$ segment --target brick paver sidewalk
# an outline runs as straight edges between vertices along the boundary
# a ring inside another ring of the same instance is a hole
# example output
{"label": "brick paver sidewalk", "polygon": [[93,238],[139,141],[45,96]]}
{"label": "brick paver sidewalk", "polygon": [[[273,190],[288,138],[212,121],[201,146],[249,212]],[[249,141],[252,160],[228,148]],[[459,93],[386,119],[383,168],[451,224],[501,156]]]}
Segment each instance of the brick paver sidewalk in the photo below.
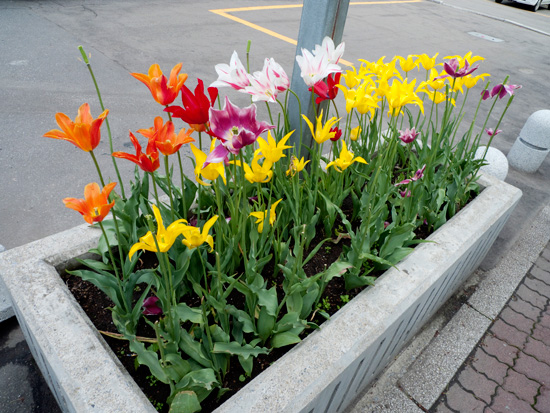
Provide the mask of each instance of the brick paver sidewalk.
{"label": "brick paver sidewalk", "polygon": [[550,413],[550,243],[543,251],[502,311],[451,381],[448,387],[430,411],[437,412],[527,413],[532,412]]}

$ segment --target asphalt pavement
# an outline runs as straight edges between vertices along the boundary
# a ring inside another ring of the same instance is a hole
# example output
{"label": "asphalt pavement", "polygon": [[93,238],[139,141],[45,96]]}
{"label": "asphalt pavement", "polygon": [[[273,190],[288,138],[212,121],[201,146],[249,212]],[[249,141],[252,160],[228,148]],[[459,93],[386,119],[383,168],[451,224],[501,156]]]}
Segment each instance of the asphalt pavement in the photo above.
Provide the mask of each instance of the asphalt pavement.
{"label": "asphalt pavement", "polygon": [[[128,150],[128,131],[147,127],[160,110],[143,85],[130,76],[130,72],[145,73],[152,63],[158,63],[166,71],[180,61],[193,86],[199,76],[207,85],[216,79],[214,64],[227,63],[234,49],[244,58],[247,41],[252,40],[250,67],[258,71],[265,57],[273,57],[291,74],[296,48],[284,38],[296,39],[302,10],[293,1],[177,1],[60,0],[54,1],[0,1],[0,166],[0,244],[10,249],[82,223],[79,215],[63,207],[61,198],[81,196],[83,186],[95,178],[94,167],[84,153],[64,142],[41,138],[45,132],[56,127],[54,114],[61,111],[73,118],[79,105],[89,101],[94,117],[101,113],[90,77],[77,49],[81,44],[90,55],[106,106],[109,110],[114,150]],[[534,14],[524,6],[505,1],[501,5],[489,0],[399,1],[351,2],[343,38],[346,43],[345,59],[354,62],[361,58],[375,60],[383,56],[418,54],[463,55],[469,51],[486,58],[479,70],[490,73],[495,82],[510,74],[510,83],[523,85],[500,128],[504,131],[493,141],[493,146],[507,154],[528,117],[537,110],[550,109],[549,71],[550,11],[544,7]],[[522,200],[471,283],[474,291],[485,291],[483,284],[498,285],[499,275],[528,255],[534,264],[546,248],[550,234],[546,211],[550,198],[550,162],[547,158],[536,173],[528,174],[510,169],[506,181],[524,191]],[[429,409],[463,411],[448,397],[465,392],[476,400],[486,400],[482,410],[497,408],[496,397],[509,387],[504,378],[513,376],[515,361],[534,354],[523,345],[537,340],[550,349],[550,344],[534,336],[537,324],[547,319],[548,295],[542,308],[519,292],[538,265],[518,268],[501,297],[501,310],[486,315],[492,319],[487,329],[494,333],[494,324],[517,296],[541,311],[522,312],[533,321],[532,330],[522,332],[526,335],[511,359],[494,359],[506,366],[505,376],[489,378],[494,385],[493,398],[473,392],[459,374],[481,372],[471,362],[467,367],[463,361],[476,359],[477,344],[486,343],[485,330],[463,355],[462,363],[453,367],[448,380],[450,393],[437,395]],[[55,404],[34,363],[14,318],[0,323],[0,412],[55,412]],[[396,389],[417,407],[423,406],[407,386],[407,372],[421,370],[418,359],[428,360],[437,338],[454,325],[452,320],[474,306],[467,296],[444,308],[420,337],[402,354],[416,354],[390,372],[356,406],[357,411],[384,411],[381,393],[392,394]],[[112,171],[108,144],[105,138],[96,151],[101,169]],[[126,183],[133,175],[133,164],[118,162]],[[537,394],[544,394],[546,384],[526,376],[527,383],[539,383]],[[246,96],[227,92],[237,104],[246,104]],[[407,411],[389,406],[386,411]],[[537,358],[545,367],[550,361]],[[285,8],[267,8],[276,4]]]}

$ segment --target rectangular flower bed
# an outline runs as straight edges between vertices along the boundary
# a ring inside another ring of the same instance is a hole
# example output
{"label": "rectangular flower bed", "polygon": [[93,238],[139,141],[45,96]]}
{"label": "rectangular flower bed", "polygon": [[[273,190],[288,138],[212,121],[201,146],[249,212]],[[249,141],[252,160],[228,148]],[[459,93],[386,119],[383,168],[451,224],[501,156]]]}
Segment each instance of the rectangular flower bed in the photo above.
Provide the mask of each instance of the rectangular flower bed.
{"label": "rectangular flower bed", "polygon": [[[377,375],[475,269],[483,259],[521,197],[521,190],[488,176],[482,176],[479,182],[485,188],[472,202],[432,235],[394,268],[387,271],[378,279],[375,286],[368,288],[339,311],[317,331],[310,335],[220,407],[217,412],[341,412]],[[12,300],[14,310],[36,361],[63,411],[70,412],[155,412],[153,407],[125,370],[72,296],[59,276],[59,271],[97,245],[100,231],[83,225],[6,252],[0,255],[0,279]]]}

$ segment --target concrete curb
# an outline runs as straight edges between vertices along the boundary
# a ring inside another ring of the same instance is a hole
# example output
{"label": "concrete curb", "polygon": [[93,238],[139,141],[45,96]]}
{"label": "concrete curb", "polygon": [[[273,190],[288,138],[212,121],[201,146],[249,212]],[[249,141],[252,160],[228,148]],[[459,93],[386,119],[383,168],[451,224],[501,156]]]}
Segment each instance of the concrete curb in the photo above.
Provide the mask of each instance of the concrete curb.
{"label": "concrete curb", "polygon": [[[15,315],[13,308],[11,304],[11,300],[9,299],[8,295],[4,289],[0,287],[0,323],[4,321],[9,319]],[[0,244],[0,253],[4,252],[5,248]]]}
{"label": "concrete curb", "polygon": [[450,320],[446,320],[442,313],[435,317],[384,373],[374,387],[358,398],[348,412],[409,412],[419,413],[432,408],[455,374],[486,332],[487,328],[501,311],[519,284],[550,240],[550,206],[546,206],[539,213],[530,226],[523,231],[514,246],[498,265],[486,273],[474,274],[468,284],[477,284],[477,289]]}
{"label": "concrete curb", "polygon": [[512,250],[496,267],[487,273],[474,293],[442,331],[433,341],[429,347],[413,365],[399,383],[406,394],[426,409],[431,408],[459,368],[483,336],[493,320],[501,311],[527,272],[532,266],[550,239],[550,206],[546,206],[539,214],[534,224],[524,232]]}
{"label": "concrete curb", "polygon": [[[261,412],[282,411],[342,411],[375,377],[463,282],[482,260],[519,200],[522,191],[486,175],[479,182],[487,187],[471,204],[430,237],[431,242],[418,246],[412,254],[382,276],[374,287],[366,290],[348,304],[320,329],[289,352],[272,367],[264,372],[216,411],[221,412],[240,411]],[[62,409],[70,412],[117,411],[150,412],[155,411],[93,327],[57,274],[57,269],[96,246],[99,231],[85,225],[0,254],[0,280],[9,291],[17,317],[34,356]]]}

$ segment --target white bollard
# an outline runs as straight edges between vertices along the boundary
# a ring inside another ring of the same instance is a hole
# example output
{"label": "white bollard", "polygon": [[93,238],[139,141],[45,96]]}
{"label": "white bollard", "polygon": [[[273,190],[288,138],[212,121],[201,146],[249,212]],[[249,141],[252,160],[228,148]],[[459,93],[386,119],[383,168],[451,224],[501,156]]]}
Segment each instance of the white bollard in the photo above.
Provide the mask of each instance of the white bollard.
{"label": "white bollard", "polygon": [[[505,155],[499,150],[493,147],[489,147],[485,156],[486,165],[482,166],[480,169],[480,171],[493,176],[503,181],[504,181],[507,175],[508,171],[508,161]],[[474,157],[476,159],[481,159],[486,151],[487,146],[480,146],[476,151]]]}
{"label": "white bollard", "polygon": [[539,110],[531,115],[527,120],[521,131],[519,136],[508,154],[508,160],[510,165],[515,169],[523,172],[532,173],[536,172],[550,151],[550,110]]}

